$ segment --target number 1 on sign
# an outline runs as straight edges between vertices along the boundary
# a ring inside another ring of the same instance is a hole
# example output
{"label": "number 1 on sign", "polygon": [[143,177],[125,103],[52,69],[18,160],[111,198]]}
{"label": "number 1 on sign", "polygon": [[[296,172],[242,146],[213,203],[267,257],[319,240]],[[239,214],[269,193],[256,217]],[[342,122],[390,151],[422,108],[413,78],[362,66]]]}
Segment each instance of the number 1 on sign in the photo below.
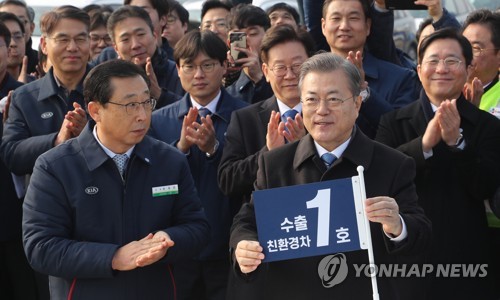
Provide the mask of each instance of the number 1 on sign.
{"label": "number 1 on sign", "polygon": [[306,202],[307,209],[318,208],[318,213],[317,236],[317,247],[329,246],[330,213],[330,189],[323,189],[318,191],[316,197],[311,200]]}

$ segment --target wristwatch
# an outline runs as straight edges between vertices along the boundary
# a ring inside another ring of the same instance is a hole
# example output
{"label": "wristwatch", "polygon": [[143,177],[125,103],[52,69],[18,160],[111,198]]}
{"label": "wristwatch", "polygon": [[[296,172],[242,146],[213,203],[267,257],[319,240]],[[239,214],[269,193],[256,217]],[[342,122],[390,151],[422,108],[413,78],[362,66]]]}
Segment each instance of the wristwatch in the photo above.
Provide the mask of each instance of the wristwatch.
{"label": "wristwatch", "polygon": [[368,86],[360,92],[360,96],[362,97],[362,102],[366,102],[369,98],[370,96],[370,89]]}
{"label": "wristwatch", "polygon": [[218,149],[219,145],[219,140],[218,142],[217,138],[213,149],[212,154],[211,154],[207,152],[205,153],[208,158],[212,157],[214,154],[215,156],[215,154]]}

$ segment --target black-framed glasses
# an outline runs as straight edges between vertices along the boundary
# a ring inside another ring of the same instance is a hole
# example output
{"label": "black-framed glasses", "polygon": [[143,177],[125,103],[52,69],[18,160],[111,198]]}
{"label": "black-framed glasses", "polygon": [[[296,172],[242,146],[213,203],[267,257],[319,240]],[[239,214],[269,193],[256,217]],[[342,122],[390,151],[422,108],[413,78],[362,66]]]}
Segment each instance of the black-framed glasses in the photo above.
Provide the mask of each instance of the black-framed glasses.
{"label": "black-framed glasses", "polygon": [[278,77],[282,77],[286,75],[288,69],[291,69],[292,73],[296,74],[294,75],[299,75],[300,73],[300,69],[302,65],[301,63],[299,64],[294,64],[290,66],[280,65],[275,65],[269,69],[274,73],[274,75]]}
{"label": "black-framed glasses", "polygon": [[111,37],[107,34],[102,36],[97,34],[90,34],[90,38],[91,42],[95,43],[99,43],[102,40],[105,44],[110,45],[111,45],[112,42]]}
{"label": "black-framed glasses", "polygon": [[474,57],[478,57],[483,55],[484,51],[491,50],[499,50],[496,48],[482,48],[478,46],[473,46],[472,49],[473,55]]}
{"label": "black-framed glasses", "polygon": [[350,97],[343,99],[332,97],[326,99],[322,99],[314,97],[307,97],[303,99],[301,99],[301,101],[306,109],[312,110],[316,110],[319,106],[321,101],[325,102],[328,108],[332,110],[340,108],[341,106],[344,102],[354,98],[354,96],[350,96]]}
{"label": "black-framed glasses", "polygon": [[153,111],[155,107],[157,102],[156,99],[152,98],[142,102],[131,102],[126,104],[122,104],[110,101],[106,102],[108,103],[116,105],[123,107],[125,107],[126,113],[129,115],[134,115],[140,112],[141,105],[143,107],[146,112],[151,112]]}
{"label": "black-framed glasses", "polygon": [[183,72],[187,74],[191,74],[195,72],[199,66],[204,73],[209,73],[213,71],[216,64],[218,64],[217,62],[213,62],[211,63],[204,63],[200,65],[188,64],[183,64],[181,67]]}

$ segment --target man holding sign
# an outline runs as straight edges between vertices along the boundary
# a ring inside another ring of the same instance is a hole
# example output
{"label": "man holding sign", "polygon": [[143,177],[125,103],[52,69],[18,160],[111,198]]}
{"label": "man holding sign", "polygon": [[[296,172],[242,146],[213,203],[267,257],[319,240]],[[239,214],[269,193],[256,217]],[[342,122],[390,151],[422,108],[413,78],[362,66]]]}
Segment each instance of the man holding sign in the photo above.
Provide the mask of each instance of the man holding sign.
{"label": "man holding sign", "polygon": [[[339,56],[324,52],[309,59],[302,65],[299,84],[303,109],[304,124],[309,134],[300,140],[263,154],[259,159],[259,169],[254,189],[259,190],[345,178],[357,175],[357,166],[363,166],[365,170],[366,194],[365,211],[370,224],[375,263],[394,264],[408,263],[418,256],[425,254],[430,236],[430,223],[417,203],[417,196],[413,182],[415,171],[414,163],[410,158],[367,138],[355,125],[361,104],[360,88],[362,79],[355,66]],[[373,296],[369,276],[357,276],[353,266],[368,263],[367,251],[354,251],[342,254],[342,259],[334,256],[325,264],[324,256],[314,256],[262,264],[265,257],[263,245],[258,240],[254,201],[244,205],[236,217],[232,228],[230,245],[234,251],[235,271],[243,283],[238,288],[242,291],[237,299],[333,299],[369,299]],[[393,278],[379,278],[378,283],[381,299],[399,299],[398,291],[400,284]],[[348,272],[346,279],[336,284],[329,284],[336,279],[341,264],[347,264]],[[317,226],[312,221],[308,226]],[[313,199],[303,199],[305,203]]]}

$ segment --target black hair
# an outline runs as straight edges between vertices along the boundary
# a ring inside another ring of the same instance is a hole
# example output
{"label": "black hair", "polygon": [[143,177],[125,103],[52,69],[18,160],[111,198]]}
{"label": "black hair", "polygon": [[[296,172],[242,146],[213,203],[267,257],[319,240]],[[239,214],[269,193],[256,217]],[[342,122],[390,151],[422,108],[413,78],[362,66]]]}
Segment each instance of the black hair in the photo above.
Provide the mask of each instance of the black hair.
{"label": "black hair", "polygon": [[227,45],[213,32],[207,30],[203,31],[193,31],[189,32],[180,39],[176,45],[174,51],[174,60],[179,67],[181,59],[190,60],[194,60],[199,53],[202,52],[212,59],[217,59],[222,65],[227,59]]}
{"label": "black hair", "polygon": [[149,87],[150,85],[150,81],[143,68],[124,60],[117,59],[113,60],[107,61],[95,67],[89,72],[84,81],[83,88],[83,92],[86,105],[87,104],[92,101],[98,102],[105,105],[110,99],[114,92],[113,87],[111,84],[111,79],[116,78],[131,78],[139,76],[143,78]]}
{"label": "black hair", "polygon": [[445,28],[436,31],[423,39],[418,50],[418,63],[421,64],[426,50],[435,40],[449,39],[457,41],[461,47],[462,53],[466,61],[466,66],[469,66],[471,64],[473,56],[472,51],[472,47],[469,41],[460,33],[456,29],[452,28]]}
{"label": "black hair", "polygon": [[266,13],[268,16],[275,11],[280,10],[282,10],[286,11],[291,14],[295,21],[297,25],[300,24],[300,18],[299,14],[296,9],[288,4],[283,2],[280,2],[275,4],[266,10]]}

